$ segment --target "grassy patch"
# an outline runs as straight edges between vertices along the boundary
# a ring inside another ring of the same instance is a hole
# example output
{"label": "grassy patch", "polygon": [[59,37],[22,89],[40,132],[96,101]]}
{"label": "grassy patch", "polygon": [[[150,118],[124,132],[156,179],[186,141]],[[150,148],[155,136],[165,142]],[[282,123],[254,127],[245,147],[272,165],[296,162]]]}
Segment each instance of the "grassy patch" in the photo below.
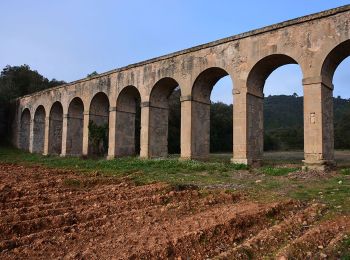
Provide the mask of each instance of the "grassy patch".
{"label": "grassy patch", "polygon": [[288,168],[270,167],[263,167],[261,170],[262,173],[271,176],[283,176],[287,175],[292,172],[294,172],[298,170],[297,168]]}
{"label": "grassy patch", "polygon": [[345,175],[350,175],[350,168],[345,168],[340,170],[340,174]]}
{"label": "grassy patch", "polygon": [[0,147],[0,162],[7,163],[20,163],[30,165],[41,165],[52,168],[71,170],[82,172],[95,173],[100,173],[104,175],[115,176],[127,176],[134,180],[136,183],[141,184],[157,181],[162,181],[172,183],[185,183],[189,184],[196,183],[217,183],[226,182],[237,171],[247,169],[247,165],[221,162],[203,162],[191,160],[187,161],[181,161],[176,158],[144,160],[132,157],[112,160],[98,159],[84,159],[73,157],[45,156],[23,152],[17,149],[5,147]]}

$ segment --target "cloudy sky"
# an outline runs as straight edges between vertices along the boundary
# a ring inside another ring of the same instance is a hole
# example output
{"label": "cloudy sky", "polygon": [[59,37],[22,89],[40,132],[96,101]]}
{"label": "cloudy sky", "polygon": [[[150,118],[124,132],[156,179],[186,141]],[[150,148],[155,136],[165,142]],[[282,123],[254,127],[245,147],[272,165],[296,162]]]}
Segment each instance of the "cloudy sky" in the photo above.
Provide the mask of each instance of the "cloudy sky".
{"label": "cloudy sky", "polygon": [[[348,4],[350,1],[334,0],[247,0],[243,1],[221,0],[123,0],[62,0],[58,1],[38,0],[14,0],[8,1],[0,0],[0,36],[0,66],[26,64],[50,79],[55,78],[59,80],[72,81],[82,78],[93,71],[102,72],[197,45],[305,15]],[[302,96],[301,73],[297,65],[288,65],[278,69],[268,78],[265,88],[265,95],[276,94],[291,94],[295,92]],[[335,90],[334,95],[350,98],[350,71],[350,57],[340,65],[334,78]],[[225,78],[220,81],[213,91],[211,100],[218,101],[231,102],[230,94],[232,88],[230,79]]]}

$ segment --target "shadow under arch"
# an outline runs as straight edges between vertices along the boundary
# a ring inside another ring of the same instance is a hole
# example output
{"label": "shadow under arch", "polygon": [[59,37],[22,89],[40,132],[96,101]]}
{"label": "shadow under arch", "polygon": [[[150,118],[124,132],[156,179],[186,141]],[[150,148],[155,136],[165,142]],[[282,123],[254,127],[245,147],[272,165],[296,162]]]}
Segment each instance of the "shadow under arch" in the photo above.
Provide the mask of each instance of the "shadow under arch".
{"label": "shadow under arch", "polygon": [[148,157],[168,157],[168,144],[169,114],[169,99],[174,90],[178,89],[181,96],[181,89],[178,83],[174,78],[166,77],[159,80],[153,87],[151,91],[150,97],[149,110],[149,138]]}
{"label": "shadow under arch", "polygon": [[84,105],[82,99],[78,97],[73,98],[68,107],[67,122],[67,131],[66,150],[66,154],[73,156],[78,156],[82,155],[83,137],[84,110]]}
{"label": "shadow under arch", "polygon": [[37,108],[34,115],[33,138],[33,152],[36,153],[42,153],[44,152],[45,132],[45,121],[46,113],[45,108],[41,105],[37,107]]}
{"label": "shadow under arch", "polygon": [[94,156],[105,156],[108,151],[108,146],[109,124],[109,112],[110,104],[108,96],[103,92],[99,92],[95,94],[90,103],[89,110],[89,131],[88,150],[88,154]]}
{"label": "shadow under arch", "polygon": [[[219,80],[230,75],[227,71],[221,68],[217,67],[208,68],[200,73],[195,80],[191,90],[191,99],[192,103],[191,108],[191,143],[191,158],[196,159],[208,159],[210,152],[210,113],[211,101],[210,99],[211,93],[214,87]],[[232,77],[230,76],[232,83],[233,83]]]}
{"label": "shadow under arch", "polygon": [[115,144],[115,153],[116,157],[131,156],[136,155],[140,153],[140,108],[141,96],[138,89],[134,86],[130,85],[122,89],[117,98],[116,105],[116,119]]}
{"label": "shadow under arch", "polygon": [[252,159],[252,164],[260,164],[263,158],[264,144],[264,88],[267,78],[277,69],[285,65],[293,64],[298,65],[302,69],[299,63],[293,58],[284,54],[273,54],[263,58],[256,63],[248,74],[247,83],[248,94],[247,97],[248,137],[248,157]]}
{"label": "shadow under arch", "polygon": [[62,104],[58,101],[56,101],[52,106],[50,111],[49,120],[49,131],[48,150],[49,154],[61,154],[62,148],[62,141],[63,119],[63,109]]}
{"label": "shadow under arch", "polygon": [[30,123],[31,119],[30,110],[27,108],[26,108],[22,111],[21,115],[20,124],[19,146],[19,148],[25,151],[29,151],[30,139]]}

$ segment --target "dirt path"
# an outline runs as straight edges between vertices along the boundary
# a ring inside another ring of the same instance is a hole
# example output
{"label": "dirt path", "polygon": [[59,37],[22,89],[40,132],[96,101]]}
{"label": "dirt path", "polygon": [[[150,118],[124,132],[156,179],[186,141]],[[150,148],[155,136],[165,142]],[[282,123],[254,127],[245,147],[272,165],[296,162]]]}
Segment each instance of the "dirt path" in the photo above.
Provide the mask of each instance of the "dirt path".
{"label": "dirt path", "polygon": [[285,201],[277,203],[263,204],[248,200],[244,196],[217,191],[200,191],[192,189],[179,190],[160,183],[150,185],[136,186],[124,180],[100,177],[88,177],[69,172],[50,170],[40,167],[26,167],[15,165],[0,165],[0,259],[34,258],[39,259],[63,258],[70,259],[152,259],[156,258],[199,259],[213,258],[222,259],[261,259],[265,257],[312,259],[327,256],[338,256],[337,246],[350,231],[350,218],[344,217],[326,222],[318,222],[325,208],[319,204],[307,205],[294,201]]}

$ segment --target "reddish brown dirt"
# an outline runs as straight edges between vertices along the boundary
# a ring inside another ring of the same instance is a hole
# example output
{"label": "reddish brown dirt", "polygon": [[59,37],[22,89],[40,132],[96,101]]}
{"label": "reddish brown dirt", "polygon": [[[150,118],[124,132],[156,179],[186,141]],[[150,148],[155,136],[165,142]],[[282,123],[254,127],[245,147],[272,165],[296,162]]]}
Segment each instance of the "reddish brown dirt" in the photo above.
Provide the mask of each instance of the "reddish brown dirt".
{"label": "reddish brown dirt", "polygon": [[0,259],[49,259],[54,258],[77,259],[150,259],[158,258],[195,259],[215,258],[224,259],[260,259],[265,257],[277,256],[283,259],[290,257],[310,258],[334,254],[336,246],[350,230],[350,219],[345,217],[333,222],[317,223],[325,207],[317,204],[307,205],[294,201],[287,201],[263,204],[251,201],[238,194],[228,194],[218,191],[200,191],[193,189],[177,190],[165,184],[156,184],[136,186],[121,179],[77,175],[73,172],[66,172],[38,167],[27,167],[15,165],[0,165]]}

